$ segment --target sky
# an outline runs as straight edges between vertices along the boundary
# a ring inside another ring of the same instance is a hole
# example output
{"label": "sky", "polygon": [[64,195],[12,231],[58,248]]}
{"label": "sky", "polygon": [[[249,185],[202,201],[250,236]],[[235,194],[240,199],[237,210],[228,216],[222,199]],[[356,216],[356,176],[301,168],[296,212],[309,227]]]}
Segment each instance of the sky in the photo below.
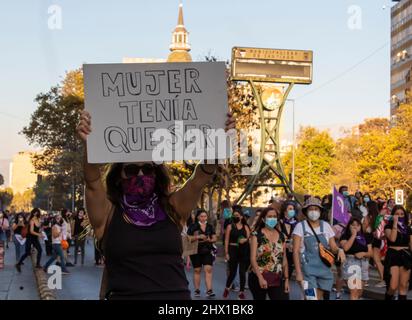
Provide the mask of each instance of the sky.
{"label": "sky", "polygon": [[[322,129],[346,127],[360,123],[366,118],[389,116],[390,54],[390,0],[312,0],[279,1],[275,0],[183,0],[185,26],[190,33],[193,60],[204,60],[204,56],[210,54],[224,61],[230,60],[232,46],[243,46],[286,49],[314,50],[313,84],[309,85],[296,85],[288,98],[295,100],[295,127],[311,125]],[[51,87],[61,81],[66,71],[80,67],[84,63],[120,63],[124,57],[167,58],[171,35],[177,21],[179,0],[29,0],[1,0],[0,8],[0,159],[10,159],[18,151],[33,149],[19,133],[28,122],[36,106],[34,100],[37,94],[48,91]],[[52,30],[49,26],[53,23],[50,12],[56,6],[61,9],[61,28]],[[291,127],[291,104],[287,105],[284,119],[287,132]]]}

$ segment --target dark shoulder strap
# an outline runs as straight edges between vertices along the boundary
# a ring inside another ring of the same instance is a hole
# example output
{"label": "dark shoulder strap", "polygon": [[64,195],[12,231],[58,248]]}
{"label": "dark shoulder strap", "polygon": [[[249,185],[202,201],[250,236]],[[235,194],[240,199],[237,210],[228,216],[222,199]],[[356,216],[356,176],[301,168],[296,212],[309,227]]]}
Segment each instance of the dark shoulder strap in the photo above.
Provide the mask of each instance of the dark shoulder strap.
{"label": "dark shoulder strap", "polygon": [[[309,221],[307,221],[307,223],[312,231],[316,239],[319,244],[321,243],[320,239],[319,239],[317,234],[316,233],[314,229]],[[322,222],[321,220],[320,222]]]}

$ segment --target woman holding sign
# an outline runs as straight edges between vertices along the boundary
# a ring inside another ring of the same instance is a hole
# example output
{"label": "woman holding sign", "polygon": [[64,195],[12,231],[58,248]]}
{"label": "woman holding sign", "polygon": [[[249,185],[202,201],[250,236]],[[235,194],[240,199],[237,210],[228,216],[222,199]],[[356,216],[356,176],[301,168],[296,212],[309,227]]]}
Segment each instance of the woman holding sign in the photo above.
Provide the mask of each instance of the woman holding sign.
{"label": "woman holding sign", "polygon": [[[217,165],[205,164],[197,165],[193,174],[180,189],[172,193],[170,191],[171,183],[166,167],[149,162],[123,163],[115,163],[110,165],[104,180],[102,179],[99,165],[88,163],[85,157],[84,170],[86,189],[86,201],[89,218],[97,239],[101,244],[105,258],[106,267],[103,277],[101,294],[108,299],[137,299],[158,300],[165,299],[178,300],[191,299],[183,264],[181,231],[191,212],[196,206],[205,185],[211,181],[217,169]],[[88,111],[83,111],[77,129],[79,135],[84,142],[92,129],[92,120]],[[235,121],[229,113],[225,130],[235,128]]]}

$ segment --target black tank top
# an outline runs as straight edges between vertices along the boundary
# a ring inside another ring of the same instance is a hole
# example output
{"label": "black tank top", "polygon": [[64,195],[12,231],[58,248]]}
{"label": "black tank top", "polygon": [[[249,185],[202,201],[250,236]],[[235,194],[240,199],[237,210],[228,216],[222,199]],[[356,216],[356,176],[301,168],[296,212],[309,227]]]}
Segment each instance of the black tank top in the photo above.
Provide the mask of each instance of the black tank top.
{"label": "black tank top", "polygon": [[179,300],[190,299],[190,293],[184,269],[184,265],[182,257],[182,240],[180,231],[174,222],[169,218],[148,227],[139,227],[126,222],[121,209],[117,208],[114,213],[105,238],[105,259],[108,278],[108,299],[149,299],[153,300],[166,299]]}
{"label": "black tank top", "polygon": [[[34,239],[38,238],[38,236],[34,234],[31,233],[30,224],[29,222],[29,227],[28,234],[27,236]],[[35,222],[34,224],[34,228],[33,228],[35,233],[40,233],[40,227],[38,226],[36,226]]]}
{"label": "black tank top", "polygon": [[232,224],[232,227],[229,238],[229,243],[238,243],[239,238],[241,237],[245,238],[247,237],[247,233],[244,224],[240,230],[236,227],[236,224]]}

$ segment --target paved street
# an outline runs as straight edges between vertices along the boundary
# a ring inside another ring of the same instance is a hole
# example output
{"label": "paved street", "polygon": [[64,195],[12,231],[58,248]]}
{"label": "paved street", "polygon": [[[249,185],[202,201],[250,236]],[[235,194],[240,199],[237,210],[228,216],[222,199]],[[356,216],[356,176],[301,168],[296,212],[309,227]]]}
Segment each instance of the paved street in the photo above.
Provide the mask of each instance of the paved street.
{"label": "paved street", "polygon": [[[94,265],[94,249],[91,239],[89,242],[86,246],[86,260],[84,266],[77,266],[69,268],[71,274],[63,276],[62,286],[62,290],[55,290],[56,295],[59,300],[97,300],[99,291],[101,277],[103,269]],[[0,272],[1,296],[2,299],[38,299],[32,267],[31,261],[27,258],[21,275],[17,274],[12,264],[14,261],[14,249],[13,244],[10,244],[10,249],[7,250],[6,263],[6,269]],[[213,284],[217,299],[221,299],[226,279],[226,269],[225,264],[219,257],[216,263],[215,262]],[[291,295],[291,299],[300,299],[300,291],[296,284],[292,282]],[[193,268],[186,272],[190,284],[190,288],[193,292]],[[202,277],[202,284],[201,289],[202,293],[202,297],[196,299],[206,299],[204,294],[205,292],[204,281]],[[237,292],[231,292],[229,299],[233,300],[237,299]],[[247,299],[252,299],[250,292],[246,290]],[[43,255],[42,263],[46,263],[46,257]],[[24,286],[24,290],[19,290],[20,286]],[[73,255],[68,258],[73,262]],[[346,294],[343,298],[347,298]]]}
{"label": "paved street", "polygon": [[32,266],[31,258],[29,256],[25,261],[25,265],[22,266],[22,273],[20,274],[17,272],[14,266],[15,262],[15,253],[14,244],[10,242],[9,247],[10,248],[5,250],[5,265],[4,269],[0,269],[0,300],[38,300],[39,296],[35,279]]}

